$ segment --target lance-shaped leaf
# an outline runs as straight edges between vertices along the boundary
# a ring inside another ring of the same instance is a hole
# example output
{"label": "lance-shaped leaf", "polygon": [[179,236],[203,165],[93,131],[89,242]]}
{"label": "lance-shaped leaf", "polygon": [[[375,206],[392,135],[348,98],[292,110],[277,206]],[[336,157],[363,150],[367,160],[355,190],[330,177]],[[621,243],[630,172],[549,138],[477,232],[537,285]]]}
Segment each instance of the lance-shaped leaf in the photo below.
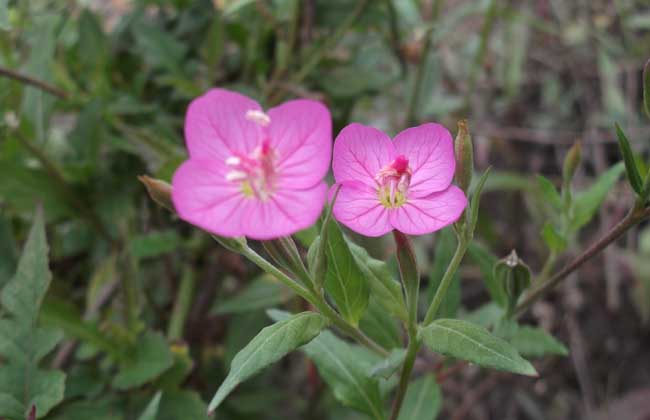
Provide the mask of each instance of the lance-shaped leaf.
{"label": "lance-shaped leaf", "polygon": [[451,319],[440,319],[421,330],[420,335],[425,344],[432,350],[441,354],[474,363],[480,366],[536,377],[537,373],[531,364],[520,356],[515,348],[507,342],[489,333],[486,329],[466,321]]}
{"label": "lance-shaped leaf", "polygon": [[37,418],[43,417],[63,399],[65,375],[59,370],[42,370],[38,367],[40,360],[53,350],[63,336],[60,332],[38,326],[37,321],[41,305],[51,280],[51,274],[48,267],[48,250],[42,213],[39,209],[36,213],[35,220],[19,262],[16,273],[3,289],[0,298],[5,313],[0,321],[0,355],[4,363],[0,369],[0,416],[13,420],[24,420],[34,407]]}
{"label": "lance-shaped leaf", "polygon": [[338,225],[334,220],[329,220],[327,227],[327,242],[326,246],[327,262],[327,271],[325,281],[325,289],[330,294],[341,314],[347,321],[356,326],[367,307],[369,299],[369,288],[363,274],[351,252]]}
{"label": "lance-shaped leaf", "polygon": [[209,412],[213,412],[233,389],[239,384],[269,365],[277,361],[290,352],[314,339],[329,322],[319,314],[312,312],[303,312],[265,328],[238,353],[233,360],[228,375],[217,391],[208,408]]}
{"label": "lance-shaped leaf", "polygon": [[563,356],[568,356],[568,350],[566,346],[541,328],[523,326],[518,328],[509,341],[518,351],[522,355],[528,357],[540,357],[551,354]]}
{"label": "lance-shaped leaf", "polygon": [[573,231],[577,231],[591,220],[604,200],[607,194],[617,181],[625,169],[622,162],[615,165],[603,173],[587,190],[583,191],[576,195],[573,206],[573,216],[570,227]]}
{"label": "lance-shaped leaf", "polygon": [[373,296],[374,296],[380,305],[398,318],[403,320],[407,320],[408,316],[403,297],[402,288],[400,284],[393,277],[385,262],[372,258],[365,249],[349,241],[348,244],[356,262],[364,274]]}
{"label": "lance-shaped leaf", "polygon": [[555,210],[561,210],[562,206],[562,199],[555,186],[552,182],[542,175],[537,175],[537,182],[540,190],[545,201],[551,205]]}
{"label": "lance-shaped leaf", "polygon": [[139,420],[155,420],[158,413],[159,406],[162,393],[160,390],[154,396],[138,419]]}
{"label": "lance-shaped leaf", "polygon": [[372,366],[368,373],[370,377],[376,378],[378,377],[382,377],[387,379],[401,367],[406,357],[407,350],[403,348],[393,349],[389,355],[389,356],[378,363]]}
{"label": "lance-shaped leaf", "polygon": [[434,420],[438,415],[442,406],[442,396],[440,388],[434,375],[428,374],[414,381],[409,387],[406,394],[398,420]]}
{"label": "lance-shaped leaf", "polygon": [[628,179],[634,191],[638,194],[642,194],[643,187],[643,183],[629,141],[618,123],[616,123],[615,127],[620,149],[623,156]]}

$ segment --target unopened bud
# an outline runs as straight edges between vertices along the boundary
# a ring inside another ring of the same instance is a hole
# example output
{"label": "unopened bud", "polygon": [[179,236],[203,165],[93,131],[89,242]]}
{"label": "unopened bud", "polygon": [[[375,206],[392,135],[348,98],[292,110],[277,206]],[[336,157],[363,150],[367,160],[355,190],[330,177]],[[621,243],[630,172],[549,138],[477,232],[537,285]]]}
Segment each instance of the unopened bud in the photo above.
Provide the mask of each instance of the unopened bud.
{"label": "unopened bud", "polygon": [[172,186],[167,182],[144,175],[141,176],[138,176],[138,180],[144,184],[150,197],[158,204],[173,212],[176,212],[171,198]]}
{"label": "unopened bud", "polygon": [[563,166],[563,180],[565,184],[569,184],[573,178],[578,167],[581,161],[581,143],[578,139],[574,144],[569,150],[565,158]]}
{"label": "unopened bud", "polygon": [[456,168],[455,177],[458,185],[466,194],[468,191],[471,183],[473,172],[473,147],[470,134],[467,125],[466,120],[460,120],[458,123],[458,132],[455,141],[455,150]]}
{"label": "unopened bud", "polygon": [[280,237],[280,238],[264,241],[262,241],[263,246],[267,252],[278,265],[298,277],[304,283],[310,283],[310,277],[305,266],[295,243],[291,237]]}
{"label": "unopened bud", "polygon": [[411,323],[416,322],[417,314],[417,299],[419,287],[419,275],[415,253],[410,240],[406,235],[394,229],[393,233],[396,245],[396,253],[400,275],[406,296],[406,301],[409,312],[409,319]]}
{"label": "unopened bud", "polygon": [[507,257],[498,261],[494,268],[494,276],[505,292],[508,300],[508,313],[512,313],[517,304],[518,299],[521,295],[531,284],[531,273],[529,268],[518,256],[514,249]]}

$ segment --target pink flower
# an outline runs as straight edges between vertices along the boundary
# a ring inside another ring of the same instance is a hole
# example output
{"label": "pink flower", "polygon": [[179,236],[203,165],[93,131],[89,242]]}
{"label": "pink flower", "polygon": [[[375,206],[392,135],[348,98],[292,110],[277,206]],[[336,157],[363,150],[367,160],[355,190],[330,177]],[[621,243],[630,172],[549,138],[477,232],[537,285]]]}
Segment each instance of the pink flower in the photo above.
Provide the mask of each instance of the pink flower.
{"label": "pink flower", "polygon": [[405,130],[398,134],[393,141],[384,133],[374,128],[354,123],[344,128],[336,138],[334,146],[333,171],[336,183],[342,185],[333,209],[336,219],[353,230],[367,236],[381,236],[394,229],[407,234],[418,235],[434,232],[456,221],[466,206],[467,200],[462,190],[451,184],[455,169],[455,161],[452,138],[448,130],[438,124],[425,124]]}
{"label": "pink flower", "polygon": [[318,102],[307,100],[294,100],[272,108],[265,114],[257,102],[240,94],[222,89],[212,89],[192,102],[187,111],[185,123],[185,138],[190,157],[174,173],[172,198],[175,208],[182,219],[214,234],[229,237],[247,236],[256,239],[268,239],[289,235],[312,225],[320,214],[325,203],[327,187],[323,180],[328,170],[331,153],[331,117],[326,107]]}

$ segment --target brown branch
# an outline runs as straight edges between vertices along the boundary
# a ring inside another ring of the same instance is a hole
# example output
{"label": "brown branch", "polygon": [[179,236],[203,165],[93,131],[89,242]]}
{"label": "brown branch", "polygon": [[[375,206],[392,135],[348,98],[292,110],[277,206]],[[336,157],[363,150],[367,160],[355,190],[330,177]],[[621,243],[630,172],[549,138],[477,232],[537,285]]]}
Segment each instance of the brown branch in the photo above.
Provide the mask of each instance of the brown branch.
{"label": "brown branch", "polygon": [[537,300],[554,288],[569,275],[579,268],[587,261],[599,253],[625,233],[628,229],[644,220],[650,216],[650,209],[639,208],[635,206],[629,213],[604,236],[591,245],[581,254],[566,265],[548,280],[527,295],[523,301],[518,305],[515,311],[515,315],[520,315]]}
{"label": "brown branch", "polygon": [[0,66],[0,75],[7,77],[32,86],[44,91],[50,94],[58,97],[62,99],[66,99],[70,96],[69,93],[61,89],[46,82],[18,72],[14,70],[4,67]]}

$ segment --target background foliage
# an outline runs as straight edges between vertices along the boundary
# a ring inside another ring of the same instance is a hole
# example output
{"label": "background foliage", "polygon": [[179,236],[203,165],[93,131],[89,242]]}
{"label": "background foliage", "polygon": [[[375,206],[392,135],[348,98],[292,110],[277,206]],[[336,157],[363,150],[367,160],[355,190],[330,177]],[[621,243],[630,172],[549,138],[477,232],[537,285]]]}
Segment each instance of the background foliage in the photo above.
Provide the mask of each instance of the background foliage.
{"label": "background foliage", "polygon": [[[265,310],[281,306],[296,313],[305,310],[286,288],[149,201],[136,176],[146,173],[168,181],[185,154],[181,132],[187,102],[213,85],[239,90],[268,106],[297,95],[325,100],[332,112],[336,131],[353,119],[395,134],[408,124],[435,120],[454,130],[457,118],[467,118],[474,137],[477,171],[494,164],[479,222],[479,245],[474,244],[442,311],[487,325],[500,310],[487,299],[504,302],[493,282],[492,265],[513,248],[536,271],[541,271],[549,253],[571,252],[618,220],[634,198],[622,181],[614,122],[621,124],[638,156],[647,155],[650,129],[642,114],[641,73],[650,41],[650,5],[644,0],[589,1],[333,0],[123,0],[0,0],[0,71],[0,101],[0,314],[0,418],[24,418],[34,404],[37,416],[52,419],[203,419],[211,396],[225,378],[236,353],[271,321]],[[649,358],[650,278],[645,268],[650,250],[650,232],[643,226],[584,269],[551,298],[534,306],[528,321],[561,337],[571,348],[570,358],[547,358],[535,365],[542,379],[515,378],[461,365],[452,372],[435,363],[422,367],[405,406],[404,419],[434,418],[439,409],[445,418],[597,418],[608,405],[622,419],[642,413],[650,387]],[[303,349],[312,362],[297,353],[238,387],[219,409],[219,419],[302,418],[356,419],[364,416],[339,403],[371,413],[385,387],[362,371],[370,363],[350,344],[325,333]],[[416,242],[424,279],[439,279],[454,249],[453,235],[443,232]],[[570,217],[557,212],[562,158],[578,138],[583,143],[583,162],[576,177],[575,207]],[[398,327],[371,298],[365,314],[350,314],[374,340],[391,349],[402,343]],[[370,404],[336,376],[322,350],[341,346],[352,376],[371,383]],[[516,332],[521,354],[537,357],[540,328],[527,327]],[[380,259],[392,254],[389,241],[352,238]],[[439,403],[435,409],[418,414],[417,393]],[[558,341],[547,341],[546,353],[567,353]],[[15,384],[28,378],[29,392],[13,396]],[[316,234],[309,230],[299,235],[305,251]],[[436,285],[429,281],[421,296],[429,302]],[[376,260],[360,270],[382,273]],[[363,261],[362,250],[349,243],[352,256]],[[15,71],[36,81],[37,86],[16,79]],[[381,295],[390,301],[390,285]]]}

